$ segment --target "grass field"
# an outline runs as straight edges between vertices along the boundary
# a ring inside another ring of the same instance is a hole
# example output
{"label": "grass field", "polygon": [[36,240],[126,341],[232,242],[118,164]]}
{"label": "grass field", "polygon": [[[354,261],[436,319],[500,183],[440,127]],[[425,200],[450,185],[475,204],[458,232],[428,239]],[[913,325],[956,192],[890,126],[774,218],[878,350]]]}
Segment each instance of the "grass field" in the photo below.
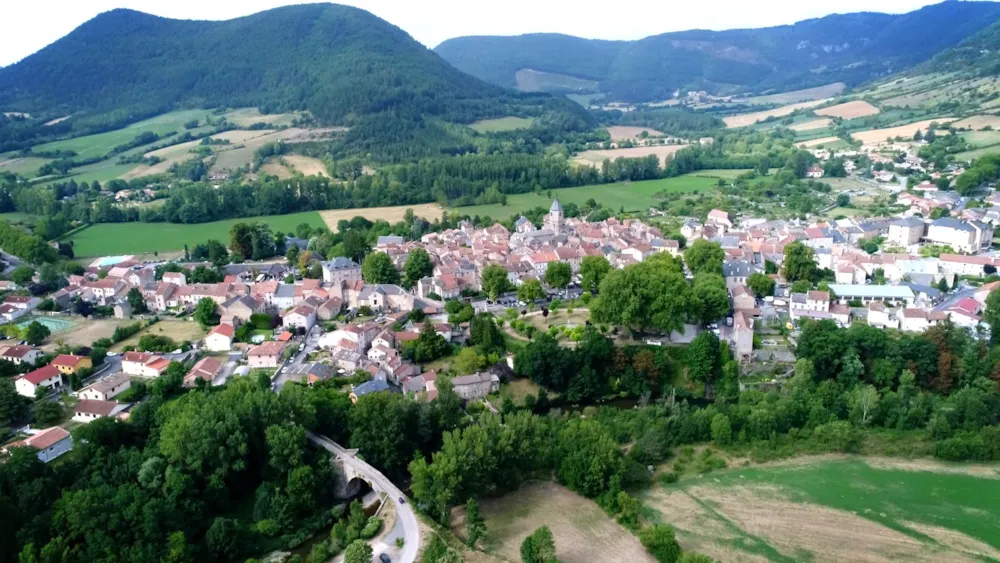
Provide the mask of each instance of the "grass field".
{"label": "grass field", "polygon": [[1000,468],[948,465],[936,463],[827,456],[795,459],[770,465],[717,472],[681,480],[677,485],[655,486],[641,496],[653,517],[674,525],[682,546],[724,561],[971,561],[1000,560]]}
{"label": "grass field", "polygon": [[674,144],[676,145],[659,145],[616,149],[583,151],[572,160],[581,164],[598,167],[606,160],[614,160],[618,158],[639,158],[652,155],[658,156],[661,166],[665,166],[668,158],[675,153],[687,147],[689,145]]}
{"label": "grass field", "polygon": [[53,161],[53,159],[36,157],[13,157],[8,159],[0,158],[0,172],[10,172],[29,177],[35,176],[39,168],[45,164]]}
{"label": "grass field", "polygon": [[957,129],[970,129],[973,131],[978,131],[988,126],[994,129],[1000,128],[1000,116],[992,115],[978,115],[976,116],[971,116],[952,123],[953,126]]}
{"label": "grass field", "polygon": [[[547,525],[553,533],[557,559],[563,563],[655,563],[654,559],[648,554],[634,535],[620,526],[592,501],[578,495],[561,486],[548,482],[526,484],[515,492],[497,499],[481,500],[481,514],[486,520],[488,535],[485,547],[486,551],[509,561],[520,561],[520,546],[523,540],[540,525]],[[452,524],[457,536],[465,534],[464,507],[455,511]]]}
{"label": "grass field", "polygon": [[644,130],[650,137],[657,137],[665,135],[656,129],[631,126],[612,126],[605,128],[611,137],[612,142],[627,139],[638,139]]}
{"label": "grass field", "polygon": [[660,192],[700,192],[712,189],[717,183],[719,177],[709,175],[711,171],[704,171],[698,173],[672,178],[625,183],[595,185],[551,190],[552,198],[547,197],[545,193],[540,194],[528,193],[508,196],[506,206],[495,204],[460,207],[451,209],[462,214],[488,216],[497,219],[503,219],[538,206],[548,209],[553,198],[558,198],[562,204],[571,203],[581,205],[591,198],[615,210],[623,206],[626,211],[644,210],[660,201],[654,195]]}
{"label": "grass field", "polygon": [[416,217],[420,217],[431,221],[441,218],[442,210],[437,204],[417,204],[416,205],[385,207],[342,209],[326,210],[318,212],[328,228],[333,231],[337,231],[337,223],[341,220],[349,220],[357,216],[362,216],[372,221],[381,219],[393,224],[403,219],[407,209],[412,209]]}
{"label": "grass field", "polygon": [[987,154],[993,154],[1000,153],[1000,145],[978,149],[954,154],[955,159],[959,161],[971,161]]}
{"label": "grass field", "polygon": [[285,179],[293,177],[295,172],[299,172],[305,176],[320,175],[318,176],[329,177],[324,163],[320,160],[316,158],[299,155],[286,154],[279,158],[272,157],[265,165],[260,168],[262,172],[275,175],[280,179]]}
{"label": "grass field", "polygon": [[197,322],[172,319],[174,320],[163,320],[148,327],[131,337],[116,344],[112,348],[113,351],[120,351],[127,346],[135,346],[143,335],[148,334],[153,334],[159,336],[166,336],[179,343],[186,341],[197,341],[203,338],[206,333]]}
{"label": "grass field", "polygon": [[481,134],[493,132],[502,132],[530,128],[534,119],[507,116],[502,118],[476,121],[468,126]]}
{"label": "grass field", "polygon": [[135,123],[121,129],[93,135],[48,143],[33,148],[37,152],[44,151],[71,150],[77,153],[79,159],[91,158],[105,155],[116,146],[132,141],[138,134],[148,131],[161,135],[171,131],[182,132],[184,123],[194,119],[203,120],[212,113],[208,110],[183,110],[168,113]]}
{"label": "grass field", "polygon": [[271,226],[272,231],[292,232],[300,223],[307,223],[314,227],[326,226],[318,212],[304,212],[293,214],[244,218],[207,223],[193,224],[159,223],[104,223],[90,226],[67,237],[74,242],[74,251],[77,257],[90,257],[110,255],[133,254],[179,250],[186,244],[190,246],[212,239],[227,242],[232,225],[239,222],[264,222]]}
{"label": "grass field", "polygon": [[902,137],[906,139],[912,138],[915,132],[919,129],[922,133],[926,132],[931,123],[944,124],[955,120],[955,118],[949,117],[941,117],[898,126],[886,128],[855,132],[851,134],[851,137],[864,143],[876,143],[885,142],[888,138]]}
{"label": "grass field", "polygon": [[806,101],[810,101],[833,97],[843,92],[846,87],[844,83],[839,82],[817,87],[806,89],[746,98],[745,103],[762,105],[775,103],[780,104],[788,104]]}
{"label": "grass field", "polygon": [[821,119],[815,119],[794,124],[788,127],[790,129],[797,132],[804,131],[812,131],[818,129],[823,129],[829,127],[832,122],[827,118],[823,118]]}
{"label": "grass field", "polygon": [[865,101],[857,100],[820,109],[814,111],[815,115],[841,118],[847,120],[879,114],[881,110]]}
{"label": "grass field", "polygon": [[227,112],[224,116],[227,120],[241,127],[248,127],[257,123],[265,123],[276,126],[290,126],[299,115],[295,113],[273,114],[261,114],[257,108],[241,108]]}
{"label": "grass field", "polygon": [[49,180],[44,182],[40,181],[39,185],[47,185],[58,182],[67,182],[71,179],[75,180],[77,183],[97,181],[103,183],[110,180],[129,175],[130,172],[140,166],[134,163],[126,164],[118,164],[116,160],[110,159],[73,169],[70,175]]}
{"label": "grass field", "polygon": [[572,76],[533,70],[534,69],[520,69],[515,74],[515,79],[519,90],[527,92],[547,91],[552,89],[569,90],[595,90],[598,86],[598,82]]}
{"label": "grass field", "polygon": [[824,103],[828,100],[816,100],[787,105],[769,110],[745,114],[736,115],[724,117],[723,120],[728,128],[744,127],[752,125],[769,117],[783,117],[792,113],[797,110],[810,108]]}
{"label": "grass field", "polygon": [[972,147],[980,148],[997,144],[1000,144],[1000,131],[972,131],[960,133],[960,134]]}

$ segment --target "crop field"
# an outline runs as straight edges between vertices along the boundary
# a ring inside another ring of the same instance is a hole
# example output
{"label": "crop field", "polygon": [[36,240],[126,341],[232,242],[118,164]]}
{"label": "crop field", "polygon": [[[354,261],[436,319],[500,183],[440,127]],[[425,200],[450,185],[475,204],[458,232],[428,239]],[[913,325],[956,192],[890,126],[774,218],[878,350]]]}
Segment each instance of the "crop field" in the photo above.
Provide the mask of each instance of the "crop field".
{"label": "crop field", "polygon": [[337,231],[337,223],[341,220],[349,220],[357,216],[361,216],[371,221],[384,220],[392,224],[401,221],[404,217],[407,209],[412,209],[416,217],[420,217],[430,221],[441,218],[443,211],[438,204],[417,204],[400,206],[322,210],[318,212],[328,229],[332,231]]}
{"label": "crop field", "polygon": [[832,122],[830,119],[824,118],[822,119],[816,119],[794,124],[788,127],[790,129],[797,132],[804,131],[809,131],[828,127]]}
{"label": "crop field", "polygon": [[638,158],[653,155],[657,156],[661,164],[665,167],[668,157],[689,145],[677,145],[657,145],[646,147],[639,147],[619,149],[597,150],[590,150],[579,153],[573,160],[578,163],[591,166],[600,166],[604,160],[610,159],[612,160],[623,157],[628,158]]}
{"label": "crop field", "polygon": [[493,132],[502,132],[530,128],[534,119],[509,116],[503,118],[483,120],[477,121],[469,125],[470,128],[482,134]]}
{"label": "crop field", "polygon": [[166,336],[179,343],[186,341],[197,341],[202,339],[206,333],[197,322],[174,319],[164,319],[144,329],[131,337],[116,344],[112,348],[113,351],[119,351],[128,346],[135,346],[143,335],[150,334],[161,336]]}
{"label": "crop field", "polygon": [[765,104],[789,104],[807,101],[812,101],[829,98],[836,96],[843,92],[847,86],[843,83],[839,82],[811,88],[747,98],[744,103],[764,105]]}
{"label": "crop field", "polygon": [[636,211],[645,210],[657,204],[659,200],[654,195],[661,192],[700,192],[709,190],[717,186],[718,176],[709,176],[708,170],[693,174],[672,178],[623,183],[595,185],[551,190],[552,198],[547,197],[545,193],[539,194],[534,193],[509,195],[507,199],[507,205],[495,204],[459,207],[450,210],[471,216],[477,215],[503,219],[539,206],[548,209],[553,198],[558,198],[563,204],[570,203],[581,205],[590,198],[616,211],[622,206],[627,211]]}
{"label": "crop field", "polygon": [[260,168],[262,172],[275,175],[280,179],[285,179],[293,177],[295,172],[299,172],[305,176],[320,175],[318,176],[329,177],[324,163],[320,160],[316,158],[299,155],[286,154],[279,158],[270,158],[267,163]]}
{"label": "crop field", "polygon": [[855,132],[850,135],[855,139],[867,143],[874,143],[885,142],[888,138],[902,137],[908,139],[913,137],[914,133],[918,130],[925,134],[931,123],[944,124],[955,120],[955,118],[949,117],[940,117],[894,127]]}
{"label": "crop field", "polygon": [[837,143],[841,143],[845,146],[848,144],[838,137],[831,136],[829,137],[824,137],[801,142],[796,144],[798,147],[805,148],[834,148],[838,146]]}
{"label": "crop field", "polygon": [[273,114],[261,114],[257,108],[241,108],[227,112],[224,116],[226,120],[241,127],[248,127],[257,123],[265,123],[276,126],[291,126],[294,121],[299,115],[295,113]]}
{"label": "crop field", "polygon": [[526,92],[535,92],[553,89],[570,90],[595,90],[598,86],[598,82],[562,74],[544,72],[531,69],[521,69],[514,74],[518,90]]}
{"label": "crop field", "polygon": [[630,126],[612,126],[606,128],[610,136],[612,141],[616,141],[628,139],[638,139],[643,131],[647,132],[648,136],[653,137],[660,137],[665,134],[655,129],[649,128]]}
{"label": "crop field", "polygon": [[[592,501],[576,494],[562,486],[547,482],[526,484],[517,491],[497,499],[481,500],[481,514],[485,519],[488,531],[485,548],[487,552],[509,561],[520,561],[520,546],[523,540],[543,523],[552,530],[558,561],[565,563],[655,563],[654,559],[647,553],[635,535],[619,525]],[[465,534],[464,507],[455,511],[452,520],[453,529],[458,536]]]}
{"label": "crop field", "polygon": [[877,107],[865,101],[857,100],[820,109],[813,111],[816,115],[840,118],[847,120],[879,114],[881,110]]}
{"label": "crop field", "polygon": [[996,145],[954,154],[954,158],[959,161],[966,161],[970,162],[987,154],[995,154],[1000,153],[1000,145]]}
{"label": "crop field", "polygon": [[752,125],[769,117],[783,117],[789,115],[795,111],[809,108],[826,103],[828,99],[796,103],[776,108],[770,110],[730,116],[722,118],[728,128],[744,127]]}
{"label": "crop field", "polygon": [[34,147],[35,151],[71,150],[77,153],[79,159],[91,158],[105,155],[115,147],[133,140],[139,134],[147,131],[162,135],[171,131],[182,132],[184,123],[194,119],[203,120],[212,113],[208,110],[182,110],[168,113],[135,123],[121,129],[93,135],[48,143]]}
{"label": "crop field", "polygon": [[986,127],[994,129],[1000,129],[1000,116],[994,115],[976,115],[959,120],[952,123],[953,127],[957,129],[969,129],[973,131],[979,131]]}
{"label": "crop field", "polygon": [[6,159],[0,158],[0,172],[10,172],[30,177],[35,175],[40,167],[52,161],[54,159],[35,157],[14,157]]}
{"label": "crop field", "polygon": [[90,226],[67,237],[74,242],[74,252],[77,257],[90,257],[127,254],[138,254],[181,250],[185,244],[191,246],[212,239],[227,242],[232,225],[239,222],[264,222],[271,226],[272,231],[292,232],[299,224],[307,223],[314,227],[326,226],[319,213],[314,211],[283,215],[263,216],[195,224],[159,223],[103,223]]}
{"label": "crop field", "polygon": [[753,468],[735,469],[687,479],[672,485],[656,485],[640,497],[655,517],[675,526],[681,546],[723,561],[976,561],[1000,559],[1000,466],[947,465],[934,462],[824,456],[816,458],[801,458]]}
{"label": "crop field", "polygon": [[48,185],[57,182],[65,182],[72,179],[79,183],[97,181],[101,183],[128,175],[134,169],[139,165],[134,163],[126,164],[118,164],[116,159],[108,159],[88,165],[82,167],[74,168],[69,176],[55,178],[43,182],[39,185]]}

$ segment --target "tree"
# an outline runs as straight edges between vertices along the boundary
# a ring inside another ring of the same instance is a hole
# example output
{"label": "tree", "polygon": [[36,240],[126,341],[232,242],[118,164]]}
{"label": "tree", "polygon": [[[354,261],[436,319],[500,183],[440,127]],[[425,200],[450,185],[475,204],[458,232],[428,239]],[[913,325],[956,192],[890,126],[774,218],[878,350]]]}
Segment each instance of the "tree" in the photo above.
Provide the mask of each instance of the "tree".
{"label": "tree", "polygon": [[701,322],[707,324],[718,320],[730,310],[729,295],[724,278],[719,274],[703,271],[696,274],[691,287],[693,298],[697,301],[699,314],[696,319]]}
{"label": "tree", "polygon": [[421,279],[432,275],[434,267],[427,251],[422,248],[416,248],[409,253],[405,262],[403,270],[405,275],[405,282],[408,287],[412,287]]}
{"label": "tree", "polygon": [[371,246],[367,241],[364,235],[357,230],[351,229],[345,233],[343,243],[343,251],[345,256],[359,263],[371,250]]}
{"label": "tree", "polygon": [[457,373],[464,375],[477,372],[486,367],[487,363],[487,358],[475,349],[477,348],[463,347],[453,362],[453,367]]}
{"label": "tree", "polygon": [[237,520],[228,518],[218,517],[214,520],[205,535],[205,546],[221,560],[235,560],[242,546],[240,539],[240,526]]}
{"label": "tree", "polygon": [[814,258],[814,253],[812,249],[800,242],[797,241],[786,245],[784,252],[784,275],[786,280],[790,282],[802,281],[803,280],[812,281],[816,271],[816,264]]}
{"label": "tree", "polygon": [[51,333],[50,329],[46,326],[37,321],[32,321],[26,328],[23,334],[25,340],[31,345],[36,346],[42,343]]}
{"label": "tree", "polygon": [[400,282],[399,273],[391,258],[387,253],[381,252],[376,252],[368,255],[364,260],[362,267],[362,277],[366,283],[375,284],[396,284]]}
{"label": "tree", "polygon": [[140,314],[144,313],[148,311],[145,299],[138,288],[134,287],[129,290],[127,296],[127,300],[133,312],[133,313]]}
{"label": "tree", "polygon": [[580,273],[582,280],[582,286],[584,290],[594,294],[599,290],[600,284],[604,278],[613,268],[607,259],[602,256],[586,256],[581,260],[580,269]]}
{"label": "tree", "polygon": [[706,272],[722,274],[722,265],[725,258],[725,253],[719,244],[711,242],[705,239],[698,239],[684,251],[684,260],[691,272],[695,274],[702,272]]}
{"label": "tree", "polygon": [[1000,343],[1000,290],[994,289],[988,296],[985,303],[985,310],[983,318],[991,328],[991,344],[995,344]]}
{"label": "tree", "polygon": [[732,429],[729,417],[724,414],[719,413],[714,416],[711,422],[711,432],[713,441],[719,446],[723,447],[729,445],[732,440]]}
{"label": "tree", "polygon": [[0,377],[0,427],[6,427],[19,420],[26,414],[29,401],[17,392],[13,379],[9,377]]}
{"label": "tree", "polygon": [[55,425],[63,421],[64,415],[64,411],[62,407],[59,403],[52,401],[44,400],[39,402],[35,405],[34,412],[35,421],[41,426],[46,427]]}
{"label": "tree", "polygon": [[775,288],[775,281],[764,273],[757,272],[750,275],[746,283],[757,298],[772,296]]}
{"label": "tree", "polygon": [[194,315],[195,320],[205,327],[218,323],[219,317],[217,314],[217,304],[213,299],[206,297],[199,300],[195,308]]}
{"label": "tree", "polygon": [[602,282],[600,290],[601,296],[591,308],[595,322],[616,324],[640,329],[655,328],[666,333],[681,330],[690,311],[699,309],[699,302],[694,298],[682,273],[680,264],[668,255],[660,253],[642,262],[608,274]]}
{"label": "tree", "polygon": [[371,546],[365,541],[359,539],[350,544],[344,552],[344,563],[371,563],[373,556],[373,551]]}
{"label": "tree", "polygon": [[478,541],[486,536],[487,529],[485,521],[480,515],[478,502],[474,498],[470,498],[466,504],[466,513],[467,545],[474,549]]}
{"label": "tree", "polygon": [[681,548],[676,540],[674,531],[671,526],[664,524],[655,524],[640,531],[639,538],[642,544],[653,557],[660,563],[674,563],[681,557]]}
{"label": "tree", "polygon": [[541,282],[536,279],[529,279],[524,281],[517,291],[517,296],[519,300],[529,304],[545,297],[545,293],[541,285]]}
{"label": "tree", "polygon": [[504,339],[492,316],[487,313],[482,313],[472,318],[470,322],[470,329],[469,344],[478,348],[482,353],[486,354],[503,351],[504,347]]}
{"label": "tree", "polygon": [[522,542],[521,547],[521,555],[522,563],[556,563],[555,548],[554,539],[550,530],[547,526],[543,526],[537,529]]}
{"label": "tree", "polygon": [[569,284],[572,278],[572,271],[569,263],[560,261],[554,261],[547,264],[545,275],[545,282],[551,287],[561,289],[565,289]]}
{"label": "tree", "polygon": [[10,279],[21,286],[26,286],[31,282],[35,274],[35,270],[29,266],[25,265],[19,265],[10,273]]}
{"label": "tree", "polygon": [[483,268],[481,275],[482,282],[482,288],[487,294],[490,300],[495,301],[501,295],[510,289],[510,284],[507,270],[502,266],[495,264],[490,264]]}
{"label": "tree", "polygon": [[850,396],[850,402],[852,410],[856,413],[857,418],[862,426],[867,425],[872,412],[878,405],[880,398],[878,390],[873,385],[859,385],[852,390]]}

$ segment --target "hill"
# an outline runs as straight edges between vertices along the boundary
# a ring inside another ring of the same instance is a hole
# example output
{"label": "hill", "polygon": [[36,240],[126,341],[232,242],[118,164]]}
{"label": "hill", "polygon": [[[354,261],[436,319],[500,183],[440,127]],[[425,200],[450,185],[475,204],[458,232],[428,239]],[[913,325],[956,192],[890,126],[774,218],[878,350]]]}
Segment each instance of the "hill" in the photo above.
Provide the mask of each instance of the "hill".
{"label": "hill", "polygon": [[600,90],[615,100],[636,102],[668,99],[676,88],[703,89],[716,93],[784,91],[838,82],[854,85],[919,64],[986,28],[1000,17],[1000,4],[989,2],[945,2],[901,15],[866,13],[834,15],[771,28],[716,31],[695,30],[662,34],[635,41],[601,41],[554,34],[537,34],[512,37],[462,37],[445,41],[434,50],[460,70],[498,85],[514,87],[516,72],[526,69],[598,81]]}
{"label": "hill", "polygon": [[996,22],[979,32],[969,37],[954,47],[941,52],[926,64],[921,66],[920,70],[935,72],[959,72],[966,73],[972,71],[993,75],[1000,74],[1000,59],[996,56],[1000,48],[1000,22]]}
{"label": "hill", "polygon": [[460,72],[398,28],[361,9],[333,4],[287,6],[228,21],[174,20],[123,9],[103,13],[42,50],[9,67],[0,69],[0,107],[6,112],[26,112],[39,119],[74,115],[73,119],[56,125],[63,129],[91,119],[91,130],[104,126],[112,128],[180,107],[257,107],[266,113],[307,111],[321,124],[355,125],[369,116],[387,112],[410,122],[429,116],[461,123],[508,115],[535,116],[546,108],[555,107],[574,112],[573,105],[544,96],[516,95]]}

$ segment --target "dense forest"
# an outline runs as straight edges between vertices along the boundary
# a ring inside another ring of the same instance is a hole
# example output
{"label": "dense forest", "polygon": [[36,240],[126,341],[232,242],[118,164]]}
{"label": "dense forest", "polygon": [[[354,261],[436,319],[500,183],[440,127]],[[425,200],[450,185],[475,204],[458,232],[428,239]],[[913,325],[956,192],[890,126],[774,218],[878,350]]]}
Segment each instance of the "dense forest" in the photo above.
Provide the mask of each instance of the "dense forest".
{"label": "dense forest", "polygon": [[434,50],[463,72],[502,86],[515,87],[515,72],[525,68],[599,81],[598,91],[607,93],[614,100],[638,102],[669,99],[676,88],[714,91],[722,87],[738,86],[751,91],[785,91],[839,82],[855,85],[922,62],[992,24],[1000,14],[1000,7],[991,2],[944,2],[901,15],[870,13],[834,15],[771,28],[718,31],[696,30],[668,33],[633,41],[601,41],[554,34],[535,34],[507,37],[463,37],[447,40]]}

